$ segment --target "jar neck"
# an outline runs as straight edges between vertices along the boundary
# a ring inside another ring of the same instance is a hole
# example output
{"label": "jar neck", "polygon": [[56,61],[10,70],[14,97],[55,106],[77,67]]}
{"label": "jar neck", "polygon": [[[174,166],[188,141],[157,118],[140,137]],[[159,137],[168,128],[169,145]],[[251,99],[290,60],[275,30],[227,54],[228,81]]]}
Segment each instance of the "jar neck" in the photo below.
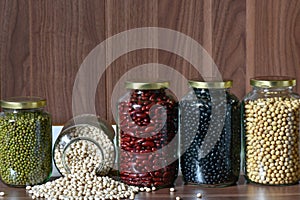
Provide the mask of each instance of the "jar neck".
{"label": "jar neck", "polygon": [[158,95],[162,94],[162,95],[166,94],[166,88],[161,88],[163,89],[148,90],[132,89],[130,91],[130,95],[132,96],[141,97],[145,96],[143,97],[151,96],[153,94],[158,94]]}
{"label": "jar neck", "polygon": [[160,93],[161,91],[161,93],[165,92],[166,88],[163,88],[159,89],[130,89],[131,92],[143,94],[141,93],[150,93],[148,92],[156,93]]}
{"label": "jar neck", "polygon": [[230,91],[230,88],[194,88],[193,86],[193,90],[198,91],[204,90],[205,91],[228,91],[226,92]]}
{"label": "jar neck", "polygon": [[36,108],[24,109],[17,109],[3,108],[1,109],[5,112],[15,113],[22,112],[39,112],[43,111],[43,109],[41,106],[40,108]]}
{"label": "jar neck", "polygon": [[194,92],[197,95],[201,95],[199,96],[203,95],[206,96],[212,94],[220,94],[218,93],[222,94],[231,92],[230,91],[230,88],[192,88]]}
{"label": "jar neck", "polygon": [[257,87],[253,86],[253,91],[257,92],[258,93],[273,94],[285,94],[292,93],[293,88],[292,86],[288,87],[281,87],[271,88],[267,88]]}

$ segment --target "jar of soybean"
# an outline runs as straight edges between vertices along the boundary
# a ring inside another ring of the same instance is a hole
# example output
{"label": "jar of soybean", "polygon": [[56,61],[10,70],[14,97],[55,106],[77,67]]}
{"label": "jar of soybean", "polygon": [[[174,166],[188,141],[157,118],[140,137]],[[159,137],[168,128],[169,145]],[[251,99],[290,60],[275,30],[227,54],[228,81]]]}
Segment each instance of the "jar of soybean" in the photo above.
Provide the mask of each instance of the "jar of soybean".
{"label": "jar of soybean", "polygon": [[250,80],[252,91],[243,99],[242,114],[244,149],[244,167],[246,179],[250,182],[268,185],[283,185],[296,184],[300,179],[300,149],[299,138],[300,124],[299,120],[300,114],[300,97],[293,92],[293,88],[296,84],[296,79],[287,77],[257,77]]}
{"label": "jar of soybean", "polygon": [[52,171],[52,141],[51,118],[49,114],[42,109],[46,106],[46,100],[38,97],[15,97],[1,100],[0,104],[2,108],[0,116],[0,169],[1,180],[7,185],[20,187],[30,185],[40,184],[48,180]]}
{"label": "jar of soybean", "polygon": [[90,114],[83,114],[70,119],[64,126],[57,139],[54,144],[53,157],[55,165],[60,173],[63,175],[78,173],[96,175],[107,175],[114,166],[115,162],[115,155],[116,157],[114,142],[113,142],[115,134],[111,125],[107,122],[98,116]]}
{"label": "jar of soybean", "polygon": [[182,98],[179,105],[180,109],[180,138],[181,168],[184,182],[188,184],[196,184],[208,187],[222,187],[235,184],[238,180],[240,169],[240,143],[241,139],[240,132],[240,106],[238,98],[230,92],[232,81],[212,81],[208,82],[202,81],[188,81],[191,89],[190,92]]}

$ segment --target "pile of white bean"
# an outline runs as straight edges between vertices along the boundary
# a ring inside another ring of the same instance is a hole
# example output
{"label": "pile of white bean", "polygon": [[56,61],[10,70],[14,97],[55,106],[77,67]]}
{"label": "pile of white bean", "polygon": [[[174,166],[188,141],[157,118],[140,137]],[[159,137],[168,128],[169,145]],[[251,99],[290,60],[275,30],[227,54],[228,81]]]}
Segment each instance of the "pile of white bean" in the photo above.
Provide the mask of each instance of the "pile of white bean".
{"label": "pile of white bean", "polygon": [[46,184],[33,186],[34,187],[28,186],[26,188],[27,192],[31,194],[32,199],[40,198],[53,199],[69,199],[67,200],[76,199],[95,199],[93,200],[102,199],[134,199],[136,193],[140,191],[145,191],[149,192],[153,190],[149,188],[140,188],[133,186],[129,186],[125,184],[108,177],[97,176],[93,173],[77,173],[73,174],[69,174],[63,177],[57,179],[51,182],[47,182]]}
{"label": "pile of white bean", "polygon": [[[68,167],[70,169],[70,173],[73,174],[76,172],[84,170],[83,172],[87,171],[91,173],[92,172],[97,171],[97,174],[106,175],[114,165],[115,157],[115,151],[114,144],[102,130],[96,127],[89,125],[80,125],[69,130],[63,133],[68,135],[70,137],[69,140],[73,140],[79,138],[89,138],[93,140],[98,143],[103,153],[102,155],[100,151],[96,144],[88,140],[76,140],[76,142],[71,143],[65,152],[65,163]],[[64,167],[62,160],[65,146],[61,145],[57,145],[54,151],[54,157],[56,166],[62,174],[62,175],[66,175],[68,173]]]}

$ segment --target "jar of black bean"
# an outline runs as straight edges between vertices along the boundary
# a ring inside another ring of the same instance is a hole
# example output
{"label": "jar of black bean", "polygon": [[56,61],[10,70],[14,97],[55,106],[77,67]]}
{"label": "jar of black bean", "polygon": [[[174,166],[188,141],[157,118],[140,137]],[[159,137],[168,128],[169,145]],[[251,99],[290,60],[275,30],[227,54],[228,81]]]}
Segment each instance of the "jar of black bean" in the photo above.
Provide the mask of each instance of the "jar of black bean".
{"label": "jar of black bean", "polygon": [[239,99],[228,91],[232,85],[232,81],[211,82],[193,81],[189,81],[192,90],[180,101],[180,138],[181,144],[180,148],[181,160],[181,168],[184,182],[187,184],[198,184],[207,187],[222,187],[235,184],[239,177],[240,161],[240,143],[241,139],[240,132],[240,114]]}
{"label": "jar of black bean", "polygon": [[116,153],[113,140],[114,140],[115,133],[111,125],[106,121],[95,115],[89,114],[84,114],[82,115],[78,115],[66,122],[56,141],[55,142],[53,152],[53,158],[55,165],[60,173],[63,175],[79,173],[84,174],[88,173],[90,174],[103,176],[108,174],[114,166]]}
{"label": "jar of black bean", "polygon": [[33,185],[42,183],[46,181],[50,178],[52,170],[52,135],[51,118],[49,114],[42,109],[46,106],[46,100],[38,97],[13,97],[1,101],[1,106],[3,110],[0,116],[0,174],[3,182],[11,186],[23,187],[27,185]]}
{"label": "jar of black bean", "polygon": [[244,155],[244,167],[246,179],[250,182],[267,185],[285,185],[296,184],[300,179],[300,146],[299,142],[300,120],[300,97],[292,91],[297,82],[294,78],[284,77],[257,77],[250,80],[253,89],[243,100],[243,110],[242,115],[243,123]]}
{"label": "jar of black bean", "polygon": [[126,87],[130,90],[125,96],[121,98],[118,104],[118,110],[119,156],[119,167],[120,177],[122,181],[128,184],[138,186],[144,186],[165,187],[173,185],[178,173],[178,138],[177,134],[178,130],[178,102],[168,89],[169,83],[167,82],[144,83],[134,82],[126,82]]}

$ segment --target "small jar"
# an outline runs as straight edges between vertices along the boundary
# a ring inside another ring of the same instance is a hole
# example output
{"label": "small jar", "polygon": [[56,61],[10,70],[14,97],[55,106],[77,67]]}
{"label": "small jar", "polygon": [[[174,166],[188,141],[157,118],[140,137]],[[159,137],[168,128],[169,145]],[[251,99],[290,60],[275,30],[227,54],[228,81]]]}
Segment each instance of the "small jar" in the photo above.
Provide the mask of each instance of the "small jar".
{"label": "small jar", "polygon": [[73,174],[76,172],[88,173],[96,175],[107,175],[113,167],[115,163],[115,148],[113,140],[115,135],[112,126],[104,120],[95,115],[87,114],[83,114],[75,117],[67,122],[63,128],[54,144],[53,155],[54,163],[58,170],[62,175]]}
{"label": "small jar", "polygon": [[229,91],[232,85],[232,81],[216,82],[188,81],[191,88],[189,93],[180,100],[180,123],[181,159],[181,168],[184,182],[187,184],[197,184],[208,187],[221,187],[235,184],[238,180],[240,168],[240,143],[241,139],[240,132],[240,113],[239,100]]}
{"label": "small jar", "polygon": [[29,185],[34,185],[44,183],[50,178],[52,170],[52,135],[51,116],[42,109],[46,106],[46,100],[38,97],[14,97],[2,100],[1,101],[2,110],[0,117],[0,170],[1,180],[6,184],[11,186],[22,187]]}
{"label": "small jar", "polygon": [[159,188],[173,185],[178,175],[178,138],[177,134],[178,130],[178,102],[168,89],[170,83],[166,82],[145,83],[131,82],[126,82],[126,88],[130,90],[118,101],[118,127],[119,165],[120,179],[125,183],[136,186],[154,186]]}
{"label": "small jar", "polygon": [[246,179],[250,182],[268,185],[286,185],[298,183],[300,179],[299,137],[300,97],[291,90],[296,84],[296,80],[288,77],[258,77],[250,80],[252,86],[252,90],[243,100],[243,110],[242,114],[244,147],[244,167]]}

